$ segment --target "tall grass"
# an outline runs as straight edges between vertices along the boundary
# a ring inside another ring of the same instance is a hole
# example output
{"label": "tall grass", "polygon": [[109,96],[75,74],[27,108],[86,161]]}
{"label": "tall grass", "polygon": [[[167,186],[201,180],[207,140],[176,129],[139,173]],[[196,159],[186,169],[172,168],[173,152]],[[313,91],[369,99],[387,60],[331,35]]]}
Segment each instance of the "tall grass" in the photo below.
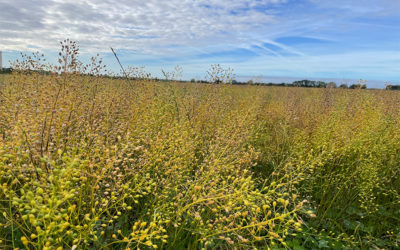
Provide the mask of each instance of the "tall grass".
{"label": "tall grass", "polygon": [[[85,249],[136,248],[146,249],[253,248],[397,248],[400,236],[399,171],[400,146],[399,93],[383,91],[287,88],[254,86],[210,85],[172,82],[166,83],[143,79],[130,82],[99,76],[101,64],[94,59],[91,66],[79,68],[71,58],[72,49],[64,47],[58,69],[62,74],[43,75],[38,71],[30,71],[22,62],[0,88],[0,246],[4,248],[46,249],[81,248]],[[92,75],[79,74],[87,69]]]}

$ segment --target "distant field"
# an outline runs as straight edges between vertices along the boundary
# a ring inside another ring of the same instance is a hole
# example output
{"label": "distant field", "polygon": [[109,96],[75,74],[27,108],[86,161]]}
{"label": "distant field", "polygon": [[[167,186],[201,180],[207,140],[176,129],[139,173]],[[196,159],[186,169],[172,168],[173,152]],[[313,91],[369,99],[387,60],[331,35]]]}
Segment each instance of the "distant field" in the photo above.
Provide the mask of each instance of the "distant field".
{"label": "distant field", "polygon": [[8,76],[0,92],[0,248],[49,249],[104,249],[153,249],[157,248],[180,249],[247,249],[376,248],[397,248],[400,238],[400,92],[376,90],[317,89],[166,82],[155,82],[151,80],[129,81],[68,73],[61,75],[26,74],[16,72]]}

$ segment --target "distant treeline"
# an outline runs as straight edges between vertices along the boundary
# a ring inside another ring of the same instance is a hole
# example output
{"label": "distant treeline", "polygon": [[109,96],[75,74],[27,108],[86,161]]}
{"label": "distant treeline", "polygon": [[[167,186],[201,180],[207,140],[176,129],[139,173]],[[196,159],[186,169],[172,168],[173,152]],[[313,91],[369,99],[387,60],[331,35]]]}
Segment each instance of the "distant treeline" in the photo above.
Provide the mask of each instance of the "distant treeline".
{"label": "distant treeline", "polygon": [[315,81],[311,80],[304,80],[294,81],[291,83],[265,83],[255,82],[252,80],[250,80],[246,82],[241,82],[234,80],[233,79],[232,84],[237,85],[252,85],[273,86],[292,87],[296,87],[317,88],[334,88],[365,89],[367,88],[366,84],[353,84],[349,86],[349,85],[344,83],[339,85],[339,86],[334,82]]}
{"label": "distant treeline", "polygon": [[400,90],[400,85],[386,85],[386,89],[389,90]]}
{"label": "distant treeline", "polygon": [[[232,80],[232,85],[253,85],[268,86],[291,87],[295,87],[318,88],[331,88],[354,89],[366,89],[368,85],[362,83],[366,81],[359,81],[363,84],[358,83],[349,85],[345,83],[338,85],[334,82],[329,82],[308,80],[304,80],[294,81],[291,83],[271,83],[273,82],[266,83],[256,82],[252,80],[246,81],[242,81]],[[400,90],[400,85],[386,85],[386,90]],[[10,74],[13,70],[10,68],[4,68],[0,70],[0,74]],[[198,83],[211,84],[211,82],[204,80],[199,80],[191,79],[191,83]],[[127,77],[119,76],[101,75],[101,77],[104,77],[118,79],[124,79]],[[171,80],[164,79],[155,77],[157,78],[151,78],[152,80],[162,82],[170,82]],[[129,77],[129,79],[134,81],[137,80],[143,80],[144,78],[133,77]],[[40,73],[47,75],[53,72],[47,71],[40,71]],[[177,82],[187,82],[187,80],[173,80]],[[39,72],[33,70],[29,72]],[[218,80],[217,82],[213,84],[219,84]],[[84,75],[92,75],[90,74],[81,74]]]}
{"label": "distant treeline", "polygon": [[0,74],[10,74],[11,73],[11,69],[9,68],[3,68],[1,69],[0,70]]}

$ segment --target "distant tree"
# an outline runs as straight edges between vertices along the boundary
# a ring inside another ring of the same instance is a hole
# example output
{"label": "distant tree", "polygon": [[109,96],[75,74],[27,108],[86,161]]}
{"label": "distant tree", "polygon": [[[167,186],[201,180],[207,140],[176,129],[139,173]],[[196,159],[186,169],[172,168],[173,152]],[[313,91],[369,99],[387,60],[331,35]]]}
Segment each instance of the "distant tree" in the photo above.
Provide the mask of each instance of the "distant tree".
{"label": "distant tree", "polygon": [[325,82],[321,81],[317,81],[315,84],[315,87],[321,88],[325,88],[327,85]]}
{"label": "distant tree", "polygon": [[353,84],[348,88],[353,89],[366,89],[366,84]]}
{"label": "distant tree", "polygon": [[298,81],[294,81],[292,84],[293,86],[298,87],[325,87],[325,82],[321,81],[316,82],[318,81],[306,80],[302,80]]}
{"label": "distant tree", "polygon": [[254,82],[251,78],[251,80],[249,80],[248,79],[247,84],[252,85],[254,84]]}
{"label": "distant tree", "polygon": [[325,86],[328,88],[337,88],[337,86],[335,82],[330,82]]}
{"label": "distant tree", "polygon": [[12,69],[10,68],[2,68],[4,69],[0,69],[0,74],[8,74],[12,72]]}
{"label": "distant tree", "polygon": [[193,77],[191,80],[192,83],[195,83],[196,81]]}
{"label": "distant tree", "polygon": [[349,88],[347,87],[349,86],[345,83],[343,83],[338,87],[345,89]]}
{"label": "distant tree", "polygon": [[304,85],[303,82],[304,81],[295,81],[291,84],[293,84],[293,86],[298,87],[302,87]]}
{"label": "distant tree", "polygon": [[361,79],[356,83],[358,84],[353,84],[348,88],[353,89],[366,89],[367,87],[366,82],[368,81]]}
{"label": "distant tree", "polygon": [[358,84],[353,84],[349,86],[349,89],[356,89],[360,87]]}
{"label": "distant tree", "polygon": [[390,84],[386,85],[386,90],[400,90],[400,85],[388,85]]}

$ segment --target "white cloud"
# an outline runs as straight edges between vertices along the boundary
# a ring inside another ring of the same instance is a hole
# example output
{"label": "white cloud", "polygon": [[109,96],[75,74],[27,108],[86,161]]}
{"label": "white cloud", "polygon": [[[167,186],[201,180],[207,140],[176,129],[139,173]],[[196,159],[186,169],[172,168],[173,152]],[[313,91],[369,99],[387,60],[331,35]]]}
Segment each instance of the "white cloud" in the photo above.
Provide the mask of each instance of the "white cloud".
{"label": "white cloud", "polygon": [[352,12],[355,15],[367,15],[365,14],[374,15],[383,15],[398,14],[400,7],[400,1],[396,0],[337,0],[310,0],[315,4],[319,5],[320,7],[333,9],[339,9]]}
{"label": "white cloud", "polygon": [[[106,0],[74,0],[70,1],[50,0],[22,0],[10,1],[0,0],[0,48],[8,50],[26,50],[33,46],[44,49],[58,49],[58,41],[68,38],[79,41],[82,48],[89,51],[103,51],[108,50],[109,46],[131,50],[137,50],[146,54],[165,53],[161,48],[172,44],[196,45],[213,45],[225,40],[233,43],[241,41],[240,32],[245,33],[265,26],[276,21],[272,13],[265,11],[256,11],[260,7],[277,5],[287,0],[241,0],[237,1],[211,0],[171,0],[167,1],[153,0],[120,0],[116,1]],[[230,34],[236,33],[235,38]],[[154,50],[155,45],[160,49]]]}

